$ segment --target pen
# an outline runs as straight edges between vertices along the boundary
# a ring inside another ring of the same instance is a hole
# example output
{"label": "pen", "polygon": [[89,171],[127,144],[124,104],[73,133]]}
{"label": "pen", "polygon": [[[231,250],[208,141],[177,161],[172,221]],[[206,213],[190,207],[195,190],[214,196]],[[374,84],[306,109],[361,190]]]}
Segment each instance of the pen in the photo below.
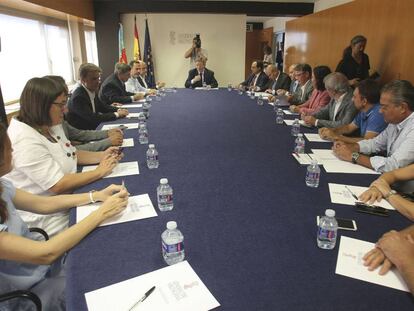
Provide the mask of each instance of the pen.
{"label": "pen", "polygon": [[128,311],[130,311],[134,309],[137,305],[141,303],[154,291],[156,287],[154,286],[146,292],[143,297],[134,304]]}
{"label": "pen", "polygon": [[355,200],[359,201],[358,197],[346,186],[345,187],[353,197]]}

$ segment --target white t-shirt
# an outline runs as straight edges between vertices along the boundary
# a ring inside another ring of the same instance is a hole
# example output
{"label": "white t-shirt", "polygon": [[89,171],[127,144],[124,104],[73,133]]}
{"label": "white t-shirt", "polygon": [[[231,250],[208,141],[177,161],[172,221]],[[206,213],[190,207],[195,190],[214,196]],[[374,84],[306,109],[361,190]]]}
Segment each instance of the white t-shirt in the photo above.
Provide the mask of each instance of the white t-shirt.
{"label": "white t-shirt", "polygon": [[[56,139],[56,143],[51,142],[44,136],[28,125],[13,118],[8,129],[8,134],[12,144],[13,170],[4,177],[11,181],[15,187],[34,194],[43,195],[54,195],[48,189],[54,186],[65,174],[76,173],[77,162],[76,149],[70,143],[65,135],[61,125],[57,125],[50,128],[50,134]],[[68,212],[63,212],[47,215],[41,215],[24,211],[18,212],[29,227],[38,227],[44,229],[51,237],[64,229],[68,226]]]}

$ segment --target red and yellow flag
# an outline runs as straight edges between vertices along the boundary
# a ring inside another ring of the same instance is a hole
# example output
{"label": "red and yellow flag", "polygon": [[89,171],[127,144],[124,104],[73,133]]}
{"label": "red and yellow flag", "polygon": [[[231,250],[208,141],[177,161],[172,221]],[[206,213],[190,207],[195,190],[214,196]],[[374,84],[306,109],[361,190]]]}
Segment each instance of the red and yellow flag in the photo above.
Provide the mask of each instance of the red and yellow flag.
{"label": "red and yellow flag", "polygon": [[134,39],[133,50],[134,60],[141,60],[140,50],[139,43],[139,37],[137,28],[136,23],[136,15],[134,18]]}

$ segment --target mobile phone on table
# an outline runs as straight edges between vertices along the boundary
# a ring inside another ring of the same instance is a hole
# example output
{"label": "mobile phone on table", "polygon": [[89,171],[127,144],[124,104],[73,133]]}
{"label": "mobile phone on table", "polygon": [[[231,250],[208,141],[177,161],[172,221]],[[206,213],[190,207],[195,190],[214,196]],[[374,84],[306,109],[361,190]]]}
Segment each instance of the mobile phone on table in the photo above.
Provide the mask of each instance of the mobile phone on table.
{"label": "mobile phone on table", "polygon": [[385,217],[388,217],[389,215],[388,211],[384,208],[378,206],[372,205],[368,205],[364,203],[360,202],[356,202],[355,205],[355,209],[357,212],[366,213],[373,215]]}
{"label": "mobile phone on table", "polygon": [[[349,219],[340,218],[336,218],[338,225],[338,229],[345,230],[355,231],[357,230],[357,226],[355,220]],[[317,224],[319,227],[319,224],[320,216],[317,216]]]}

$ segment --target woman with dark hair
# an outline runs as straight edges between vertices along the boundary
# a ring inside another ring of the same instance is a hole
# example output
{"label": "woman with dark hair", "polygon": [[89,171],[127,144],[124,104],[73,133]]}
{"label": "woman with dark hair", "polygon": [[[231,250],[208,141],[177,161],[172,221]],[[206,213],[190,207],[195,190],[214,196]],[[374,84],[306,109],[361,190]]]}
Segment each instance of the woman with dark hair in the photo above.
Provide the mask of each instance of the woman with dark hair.
{"label": "woman with dark hair", "polygon": [[[16,290],[29,290],[38,295],[42,303],[42,310],[65,310],[65,298],[64,294],[65,282],[64,270],[61,256],[105,220],[121,212],[126,207],[128,200],[128,193],[122,186],[112,185],[100,191],[80,194],[53,196],[42,196],[34,195],[14,187],[13,184],[1,177],[8,173],[12,170],[12,147],[4,126],[0,124],[0,294]],[[101,206],[82,221],[47,241],[38,241],[18,214],[16,208],[41,214],[51,213],[68,210],[72,207],[87,204],[93,201],[103,201]],[[14,299],[7,302],[0,303],[0,310],[31,310],[28,301],[21,299]]]}
{"label": "woman with dark hair", "polygon": [[332,72],[328,66],[318,66],[313,69],[312,75],[312,79],[313,91],[309,99],[304,103],[300,105],[292,105],[288,108],[293,112],[294,112],[306,115],[311,115],[319,110],[325,106],[330,102],[330,97],[328,93],[325,88],[323,81],[326,76]]}
{"label": "woman with dark hair", "polygon": [[367,43],[367,39],[361,35],[356,35],[351,41],[349,46],[344,50],[342,59],[339,63],[336,69],[336,72],[340,72],[344,74],[348,79],[351,86],[357,85],[359,81],[369,78],[369,72],[370,66],[369,59],[368,55],[364,53],[365,48]]}
{"label": "woman with dark hair", "polygon": [[[33,78],[27,82],[20,99],[21,108],[19,116],[11,120],[8,130],[13,149],[14,166],[12,171],[6,176],[16,187],[34,194],[45,195],[52,195],[70,192],[82,186],[99,179],[111,173],[118,161],[118,147],[112,147],[103,152],[91,152],[75,149],[65,135],[61,124],[67,99],[64,87],[48,78]],[[52,236],[66,228],[68,224],[68,212],[62,212],[50,215],[42,215],[21,211],[21,217],[32,227],[40,227]],[[77,165],[95,164],[100,163],[95,170],[89,172],[77,173]]]}
{"label": "woman with dark hair", "polygon": [[270,46],[266,45],[263,50],[264,54],[264,56],[263,63],[265,67],[269,64],[271,64],[273,63],[272,54],[272,50]]}

